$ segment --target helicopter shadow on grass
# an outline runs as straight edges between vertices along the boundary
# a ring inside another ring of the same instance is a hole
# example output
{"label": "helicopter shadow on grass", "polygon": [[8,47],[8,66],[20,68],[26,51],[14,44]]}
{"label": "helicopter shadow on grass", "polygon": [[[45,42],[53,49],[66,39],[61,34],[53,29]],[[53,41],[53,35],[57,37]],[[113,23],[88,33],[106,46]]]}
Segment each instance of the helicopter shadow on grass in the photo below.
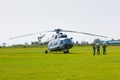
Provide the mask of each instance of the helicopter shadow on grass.
{"label": "helicopter shadow on grass", "polygon": [[72,52],[66,53],[58,51],[53,51],[55,52],[50,51],[49,53],[44,53],[47,54],[80,54],[79,52],[75,53],[77,52]]}

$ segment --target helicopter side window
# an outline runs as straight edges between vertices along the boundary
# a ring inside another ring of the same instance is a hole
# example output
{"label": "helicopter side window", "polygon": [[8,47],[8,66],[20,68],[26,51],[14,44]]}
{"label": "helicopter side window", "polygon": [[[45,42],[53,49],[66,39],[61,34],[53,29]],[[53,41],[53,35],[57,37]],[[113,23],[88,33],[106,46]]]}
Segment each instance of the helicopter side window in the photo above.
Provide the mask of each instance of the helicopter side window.
{"label": "helicopter side window", "polygon": [[55,37],[56,40],[57,36],[57,34]]}

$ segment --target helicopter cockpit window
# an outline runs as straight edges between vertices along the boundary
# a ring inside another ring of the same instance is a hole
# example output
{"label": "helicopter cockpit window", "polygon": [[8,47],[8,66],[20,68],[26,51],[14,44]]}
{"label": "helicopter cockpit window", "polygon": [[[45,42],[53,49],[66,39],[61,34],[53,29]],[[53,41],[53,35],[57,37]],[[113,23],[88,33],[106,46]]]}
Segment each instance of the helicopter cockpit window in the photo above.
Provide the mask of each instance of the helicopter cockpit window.
{"label": "helicopter cockpit window", "polygon": [[63,35],[63,33],[60,33],[60,35]]}
{"label": "helicopter cockpit window", "polygon": [[60,38],[67,38],[67,35],[63,34],[65,35],[61,35]]}

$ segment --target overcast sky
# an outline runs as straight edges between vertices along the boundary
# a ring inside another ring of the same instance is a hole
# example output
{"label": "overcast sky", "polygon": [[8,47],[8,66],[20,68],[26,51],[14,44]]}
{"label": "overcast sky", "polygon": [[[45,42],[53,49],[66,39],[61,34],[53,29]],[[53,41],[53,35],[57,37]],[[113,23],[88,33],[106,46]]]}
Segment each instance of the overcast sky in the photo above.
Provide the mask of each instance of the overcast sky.
{"label": "overcast sky", "polygon": [[[85,32],[91,33],[108,36],[109,38],[107,39],[112,39],[110,38],[119,39],[120,39],[120,0],[0,0],[0,45],[2,45],[2,43],[13,44],[22,43],[26,42],[37,41],[37,37],[40,35],[31,36],[14,40],[9,40],[10,37],[12,37],[27,34],[31,33],[44,31],[51,30],[58,28],[64,29],[67,30],[71,30]],[[92,40],[99,37],[94,37],[86,35],[80,34],[72,34],[68,33],[69,36],[73,36],[75,40],[84,41],[90,41],[88,42],[94,41]],[[102,38],[99,39],[108,40],[103,38]]]}

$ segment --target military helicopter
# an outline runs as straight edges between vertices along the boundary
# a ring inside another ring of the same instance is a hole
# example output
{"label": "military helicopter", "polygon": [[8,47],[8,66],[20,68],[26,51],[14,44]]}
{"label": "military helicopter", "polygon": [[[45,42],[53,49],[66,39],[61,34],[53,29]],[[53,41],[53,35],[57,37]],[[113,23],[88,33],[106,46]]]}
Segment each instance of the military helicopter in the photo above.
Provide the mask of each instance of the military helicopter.
{"label": "military helicopter", "polygon": [[[70,37],[72,38],[68,38],[67,35],[62,33],[63,32],[64,32],[79,33],[87,35],[96,36],[100,37],[107,38],[106,36],[98,35],[89,33],[81,32],[67,30],[57,29],[49,31],[44,31],[47,32],[56,32],[56,34],[54,35],[52,35],[52,37],[50,41],[48,43],[48,50],[45,50],[45,53],[48,53],[50,51],[63,51],[65,53],[69,53],[69,48],[70,50],[73,46],[73,44],[74,44],[72,39],[74,38]],[[32,33],[34,34],[29,34],[21,36],[11,38],[9,39],[13,39],[23,37],[32,35],[37,34],[39,33]],[[46,35],[42,35],[41,37],[38,37],[39,42],[41,43],[41,39]]]}

